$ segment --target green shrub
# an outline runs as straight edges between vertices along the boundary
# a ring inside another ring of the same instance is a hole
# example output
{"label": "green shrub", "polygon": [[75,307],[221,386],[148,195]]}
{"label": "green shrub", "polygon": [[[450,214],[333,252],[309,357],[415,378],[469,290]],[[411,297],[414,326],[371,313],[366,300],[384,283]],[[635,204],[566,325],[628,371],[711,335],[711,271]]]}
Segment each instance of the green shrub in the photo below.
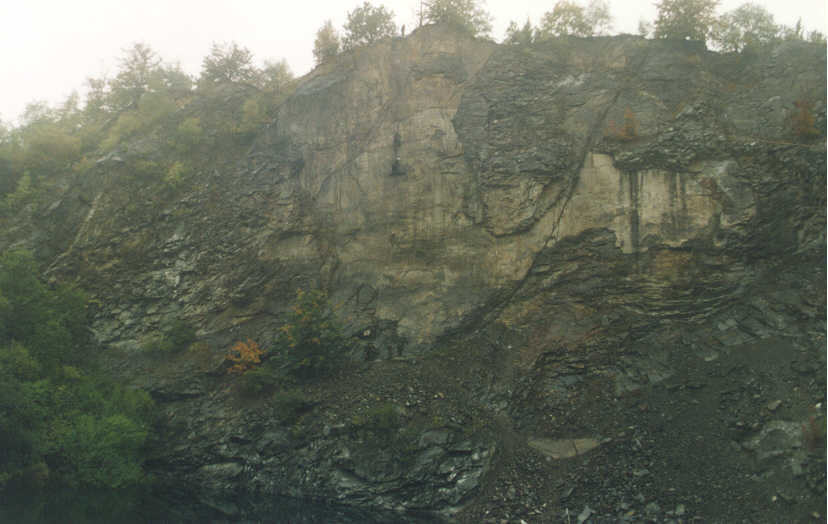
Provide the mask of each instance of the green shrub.
{"label": "green shrub", "polygon": [[185,349],[196,340],[196,330],[191,324],[186,321],[179,319],[175,319],[166,326],[165,333],[165,338],[180,349]]}
{"label": "green shrub", "polygon": [[400,427],[401,421],[400,414],[397,407],[391,403],[383,403],[369,410],[366,415],[368,426],[376,431],[389,432],[395,431]]}
{"label": "green shrub", "polygon": [[165,324],[162,330],[162,334],[152,337],[144,343],[143,347],[144,351],[162,353],[182,352],[188,349],[196,340],[196,331],[194,327],[186,321],[179,319],[175,319]]}
{"label": "green shrub", "polygon": [[[0,257],[0,490],[15,486],[27,489],[41,488],[47,481],[73,485],[119,488],[141,482],[145,479],[141,466],[144,448],[153,416],[153,403],[146,392],[130,390],[101,378],[87,365],[83,350],[88,344],[85,296],[79,289],[66,286],[48,288],[38,279],[37,264],[29,253],[12,251]],[[171,340],[181,344],[195,336],[187,325],[173,324],[167,333]]]}
{"label": "green shrub", "polygon": [[240,385],[242,393],[251,396],[257,396],[270,391],[277,389],[280,384],[284,382],[284,378],[280,372],[276,367],[274,361],[270,360],[258,367],[248,370],[242,375]]}
{"label": "green shrub", "polygon": [[355,416],[352,422],[357,426],[376,432],[385,433],[389,433],[397,431],[402,426],[402,419],[399,408],[391,402],[384,402],[368,409],[364,414]]}
{"label": "green shrub", "polygon": [[292,375],[301,379],[310,379],[328,376],[340,367],[346,354],[352,347],[355,341],[345,336],[323,291],[305,291],[297,289],[296,300],[288,315],[288,321],[280,328],[280,334],[275,343],[276,350],[286,362],[285,369]]}
{"label": "green shrub", "polygon": [[8,252],[0,258],[0,345],[8,344],[13,340],[24,345],[40,364],[51,369],[76,360],[81,347],[87,340],[86,298],[83,292],[70,286],[60,286],[50,290],[41,283],[36,270],[37,264],[31,254],[23,251]]}
{"label": "green shrub", "polygon": [[294,389],[276,392],[272,398],[277,416],[286,424],[293,424],[305,413],[309,411],[312,407],[312,403],[300,390]]}

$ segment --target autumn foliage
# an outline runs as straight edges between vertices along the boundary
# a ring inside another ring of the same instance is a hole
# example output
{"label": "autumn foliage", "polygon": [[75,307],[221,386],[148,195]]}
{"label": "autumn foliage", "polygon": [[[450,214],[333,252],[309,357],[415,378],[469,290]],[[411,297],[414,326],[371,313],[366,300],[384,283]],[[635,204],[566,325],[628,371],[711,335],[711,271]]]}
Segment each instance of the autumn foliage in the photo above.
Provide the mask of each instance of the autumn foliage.
{"label": "autumn foliage", "polygon": [[797,137],[805,139],[814,137],[819,135],[819,131],[816,126],[816,121],[813,109],[813,103],[808,100],[803,99],[799,99],[794,102],[795,110],[792,115],[791,122],[793,132]]}
{"label": "autumn foliage", "polygon": [[228,361],[233,362],[233,365],[228,369],[228,373],[235,374],[240,374],[256,366],[261,363],[261,358],[264,352],[254,340],[248,338],[247,342],[237,341],[231,349],[226,357]]}
{"label": "autumn foliage", "polygon": [[609,122],[605,135],[606,137],[622,141],[630,141],[635,139],[638,135],[638,122],[634,114],[630,108],[627,108],[624,113],[623,121],[619,126],[614,120]]}

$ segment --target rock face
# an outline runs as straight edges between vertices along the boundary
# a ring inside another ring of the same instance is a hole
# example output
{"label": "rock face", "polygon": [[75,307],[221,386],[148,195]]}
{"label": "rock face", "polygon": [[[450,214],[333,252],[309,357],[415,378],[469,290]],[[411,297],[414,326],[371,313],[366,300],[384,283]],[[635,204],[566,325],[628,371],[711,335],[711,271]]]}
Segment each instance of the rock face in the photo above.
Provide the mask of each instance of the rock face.
{"label": "rock face", "polygon": [[[244,157],[218,166],[176,202],[141,194],[115,157],[99,160],[96,181],[69,186],[45,218],[61,219],[60,233],[21,227],[4,234],[4,245],[23,240],[51,256],[53,278],[77,277],[99,303],[93,327],[111,372],[150,390],[163,405],[165,440],[151,466],[163,477],[187,484],[208,505],[228,515],[256,514],[256,494],[307,497],[371,508],[424,510],[476,523],[492,517],[558,520],[565,510],[613,518],[680,505],[683,518],[731,521],[762,515],[802,518],[824,506],[825,477],[806,472],[825,457],[795,440],[821,423],[825,391],[825,142],[806,143],[791,130],[796,100],[811,102],[818,129],[825,129],[825,47],[785,42],[756,54],[718,55],[690,42],[650,41],[635,37],[554,40],[527,46],[504,46],[460,36],[443,27],[426,27],[411,34],[347,53],[309,73]],[[379,360],[335,382],[307,387],[308,407],[287,417],[278,399],[251,403],[240,400],[217,369],[235,339],[273,340],[297,287],[327,289],[350,333],[365,335],[374,349],[353,359]],[[210,349],[166,359],[141,352],[142,343],[171,315],[191,321]],[[571,466],[560,470],[544,445],[589,441],[591,450],[556,453]],[[771,507],[771,496],[789,481],[800,509]],[[366,422],[382,406],[396,411],[391,429]],[[590,467],[602,467],[610,488],[584,480]],[[668,487],[672,467],[692,471]],[[742,498],[728,506],[721,495],[731,488]],[[76,204],[73,193],[86,194],[89,205]],[[761,410],[779,396],[782,408]],[[762,489],[744,488],[746,475]]]}

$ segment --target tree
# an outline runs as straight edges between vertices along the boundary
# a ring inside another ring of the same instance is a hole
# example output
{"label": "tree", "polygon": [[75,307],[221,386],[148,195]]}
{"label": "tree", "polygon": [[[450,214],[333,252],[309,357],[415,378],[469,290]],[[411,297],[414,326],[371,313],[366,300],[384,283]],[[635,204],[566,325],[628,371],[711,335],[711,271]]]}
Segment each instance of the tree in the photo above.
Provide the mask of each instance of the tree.
{"label": "tree", "polygon": [[587,37],[605,33],[611,24],[611,18],[607,4],[602,0],[592,0],[587,8],[568,0],[559,0],[551,12],[546,12],[543,17],[539,31],[539,38],[547,38],[557,36],[572,36]]}
{"label": "tree", "polygon": [[716,22],[711,33],[711,40],[725,52],[738,52],[746,47],[764,44],[776,39],[780,32],[780,28],[774,21],[773,15],[764,8],[756,4],[746,3],[739,7],[722,15]]}
{"label": "tree", "polygon": [[265,61],[264,66],[261,72],[261,83],[263,88],[268,91],[278,93],[285,89],[291,83],[294,78],[293,74],[286,60],[282,59],[278,61]]}
{"label": "tree", "polygon": [[345,356],[354,342],[344,334],[324,293],[320,291],[305,291],[298,289],[296,293],[296,299],[287,316],[287,322],[281,327],[275,346],[286,362],[285,366],[288,372],[299,378],[313,378],[322,377],[330,374],[340,367]]}
{"label": "tree", "polygon": [[604,0],[591,0],[587,8],[587,18],[593,30],[593,35],[607,35],[612,25],[612,17],[610,13],[609,4]]}
{"label": "tree", "polygon": [[327,20],[317,32],[313,52],[314,57],[317,64],[323,63],[329,60],[338,54],[340,49],[340,38],[331,21]]}
{"label": "tree", "polygon": [[434,24],[443,23],[452,25],[474,36],[487,36],[491,31],[492,27],[489,14],[480,5],[479,0],[429,0],[425,2],[425,16],[426,21]]}
{"label": "tree", "polygon": [[134,108],[143,94],[149,90],[153,76],[159,72],[161,65],[161,60],[157,53],[146,44],[142,43],[135,43],[131,48],[125,51],[125,55],[121,58],[119,71],[115,78],[109,83],[110,93],[109,97],[110,103],[116,111]]}
{"label": "tree", "polygon": [[714,11],[718,4],[718,0],[660,0],[656,5],[658,13],[655,23],[655,37],[669,39],[685,39],[705,41],[711,30],[715,21]]}
{"label": "tree", "polygon": [[117,488],[140,483],[145,479],[142,469],[143,451],[151,426],[153,407],[149,394],[125,388],[96,375],[93,367],[84,367],[85,360],[79,351],[85,346],[88,338],[84,296],[78,290],[61,286],[49,288],[40,281],[35,259],[26,252],[6,252],[0,258],[0,493],[7,485],[25,484],[34,472],[42,483],[48,477],[56,478],[63,484]]}
{"label": "tree", "polygon": [[70,110],[63,112],[53,109],[43,102],[35,102],[27,105],[22,118],[23,124],[16,133],[20,139],[20,168],[31,177],[31,181],[36,182],[38,179],[68,171],[74,161],[78,159],[81,149],[81,143],[72,124],[74,113]]}
{"label": "tree", "polygon": [[219,44],[214,42],[211,47],[210,54],[203,59],[199,83],[203,85],[215,85],[225,83],[240,83],[255,84],[258,74],[257,70],[253,63],[253,54],[247,48],[238,46],[234,41],[228,44]]}
{"label": "tree", "polygon": [[384,38],[394,36],[397,31],[393,18],[393,12],[386,10],[384,6],[375,7],[366,1],[361,7],[357,7],[347,15],[348,20],[344,27],[345,31],[343,46],[346,50],[365,45],[369,45]]}
{"label": "tree", "polygon": [[805,31],[801,19],[800,17],[794,27],[786,26],[780,26],[778,37],[788,41],[802,41],[806,40],[813,43],[817,43],[826,44],[826,35],[817,30],[810,31],[806,36]]}
{"label": "tree", "polygon": [[519,28],[516,22],[511,21],[506,31],[506,36],[503,42],[510,44],[522,45],[531,44],[534,40],[534,30],[528,17],[523,27]]}
{"label": "tree", "polygon": [[826,35],[818,30],[813,30],[808,33],[807,40],[812,43],[826,44]]}

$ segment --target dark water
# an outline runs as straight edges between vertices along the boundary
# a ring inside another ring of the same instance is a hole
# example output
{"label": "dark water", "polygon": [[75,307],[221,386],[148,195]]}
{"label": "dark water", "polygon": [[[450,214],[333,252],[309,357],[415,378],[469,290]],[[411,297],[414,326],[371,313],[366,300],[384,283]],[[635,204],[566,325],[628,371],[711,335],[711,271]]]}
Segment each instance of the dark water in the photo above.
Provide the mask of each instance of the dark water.
{"label": "dark water", "polygon": [[401,523],[423,524],[442,521],[429,515],[405,514],[394,512],[370,512],[343,506],[333,506],[311,501],[286,498],[250,499],[239,502],[242,507],[237,516],[230,516],[210,507],[192,500],[184,502],[179,495],[174,499],[156,491],[144,490],[125,491],[54,489],[35,493],[20,492],[0,494],[0,523],[58,523],[123,524],[156,523],[160,524],[189,523],[289,523],[293,524],[328,523],[390,524]]}

